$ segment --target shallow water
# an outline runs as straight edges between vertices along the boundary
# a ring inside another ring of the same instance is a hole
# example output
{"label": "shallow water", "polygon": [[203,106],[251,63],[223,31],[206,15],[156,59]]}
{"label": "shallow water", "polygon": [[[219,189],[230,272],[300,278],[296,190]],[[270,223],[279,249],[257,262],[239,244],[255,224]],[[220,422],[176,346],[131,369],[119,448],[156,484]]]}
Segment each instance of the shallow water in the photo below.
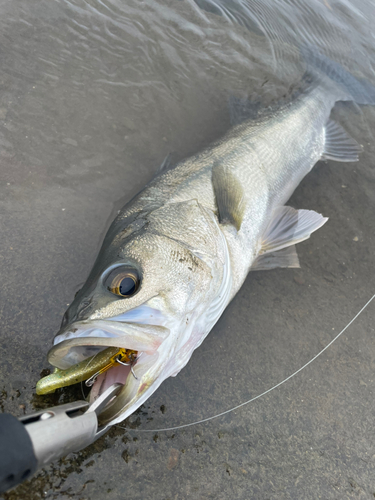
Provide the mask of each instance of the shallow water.
{"label": "shallow water", "polygon": [[[250,97],[259,107],[279,100],[301,77],[304,68],[297,48],[304,43],[314,44],[353,73],[374,83],[374,10],[370,2],[285,2],[141,1],[2,1],[0,24],[0,208],[1,328],[0,401],[3,410],[19,416],[39,407],[82,397],[79,388],[62,391],[49,398],[36,397],[33,390],[43,368],[47,368],[46,355],[65,309],[87,277],[106,229],[120,206],[147,183],[169,152],[176,161],[202,148],[229,128],[228,98],[232,95]],[[326,353],[284,386],[248,406],[209,423],[177,431],[145,433],[141,431],[184,424],[221,412],[266,390],[296,370],[323,348],[350,320],[375,291],[372,273],[375,263],[375,172],[373,168],[375,109],[340,103],[334,110],[335,118],[365,147],[358,164],[319,163],[296,190],[290,204],[298,208],[313,209],[331,218],[326,225],[298,248],[302,269],[252,273],[217,325],[180,374],[166,381],[139,412],[86,450],[51,465],[4,498],[142,499],[307,498],[370,498],[375,494],[374,465],[374,386],[373,303]]]}

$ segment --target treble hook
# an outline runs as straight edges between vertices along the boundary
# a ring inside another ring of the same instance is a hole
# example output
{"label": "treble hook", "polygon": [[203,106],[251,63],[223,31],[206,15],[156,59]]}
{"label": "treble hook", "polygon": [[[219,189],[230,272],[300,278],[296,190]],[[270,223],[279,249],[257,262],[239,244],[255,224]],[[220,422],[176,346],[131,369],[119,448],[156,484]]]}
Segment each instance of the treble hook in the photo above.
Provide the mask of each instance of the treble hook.
{"label": "treble hook", "polygon": [[[133,370],[133,365],[139,357],[138,355],[136,358],[132,357],[136,354],[136,351],[127,350],[127,349],[120,348],[119,351],[112,356],[109,361],[90,377],[86,380],[85,385],[90,388],[95,382],[98,376],[113,367],[115,364],[117,362],[125,366],[131,366],[131,371],[134,377],[138,380]],[[130,362],[126,362],[121,361],[122,357],[124,359],[130,359]]]}
{"label": "treble hook", "polygon": [[142,354],[141,352],[136,358],[129,363],[125,363],[120,360],[120,357],[119,357],[115,360],[120,364],[124,366],[128,366],[132,367],[130,369],[133,376],[137,381],[138,379],[138,378],[135,374],[134,370],[133,369],[133,365],[135,364]]}

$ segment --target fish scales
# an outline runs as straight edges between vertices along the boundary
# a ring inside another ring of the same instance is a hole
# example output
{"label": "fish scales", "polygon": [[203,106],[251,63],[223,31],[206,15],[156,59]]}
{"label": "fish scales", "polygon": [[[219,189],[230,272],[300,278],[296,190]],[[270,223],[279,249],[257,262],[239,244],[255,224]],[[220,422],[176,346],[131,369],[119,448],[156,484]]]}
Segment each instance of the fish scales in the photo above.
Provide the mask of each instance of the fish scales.
{"label": "fish scales", "polygon": [[159,386],[167,377],[176,375],[188,362],[193,352],[203,341],[239,289],[251,269],[272,269],[276,267],[298,267],[299,263],[294,245],[306,239],[328,219],[310,210],[296,210],[284,205],[294,190],[319,159],[326,158],[341,161],[356,161],[361,148],[341,127],[330,119],[331,110],[337,100],[353,100],[362,104],[374,104],[375,91],[368,83],[357,80],[340,66],[321,55],[305,51],[306,57],[310,57],[310,76],[304,79],[305,89],[288,102],[257,117],[237,124],[220,139],[196,155],[180,162],[173,168],[162,172],[122,209],[110,227],[89,277],[66,312],[49,354],[50,363],[64,371],[110,346],[138,352],[131,371],[118,365],[99,375],[92,388],[90,397],[92,401],[114,382],[122,383],[123,387],[113,404],[101,416],[102,422],[115,424],[134,412]]}

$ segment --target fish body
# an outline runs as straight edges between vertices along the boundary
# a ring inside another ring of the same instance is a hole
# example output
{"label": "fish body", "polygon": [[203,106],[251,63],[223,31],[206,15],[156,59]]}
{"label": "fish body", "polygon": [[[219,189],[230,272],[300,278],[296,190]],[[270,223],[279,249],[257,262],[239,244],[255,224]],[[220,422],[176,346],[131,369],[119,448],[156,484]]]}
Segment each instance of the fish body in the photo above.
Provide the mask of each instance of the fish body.
{"label": "fish body", "polygon": [[248,119],[234,125],[228,133],[198,154],[161,173],[120,211],[110,228],[88,279],[65,314],[61,329],[56,336],[48,358],[52,365],[64,370],[109,347],[125,348],[141,353],[133,367],[134,377],[120,365],[99,376],[91,392],[92,400],[114,381],[124,382],[124,387],[111,408],[102,414],[103,422],[117,423],[127,417],[147,399],[167,377],[176,375],[186,364],[237,292],[251,269],[271,269],[275,267],[298,267],[298,259],[293,245],[307,238],[328,220],[315,212],[284,207],[286,202],[300,182],[320,159],[329,158],[341,161],[356,161],[360,147],[341,127],[329,119],[335,100],[356,98],[364,90],[357,84],[355,95],[342,85],[341,69],[332,75],[312,79],[305,89],[287,103],[255,119]]}

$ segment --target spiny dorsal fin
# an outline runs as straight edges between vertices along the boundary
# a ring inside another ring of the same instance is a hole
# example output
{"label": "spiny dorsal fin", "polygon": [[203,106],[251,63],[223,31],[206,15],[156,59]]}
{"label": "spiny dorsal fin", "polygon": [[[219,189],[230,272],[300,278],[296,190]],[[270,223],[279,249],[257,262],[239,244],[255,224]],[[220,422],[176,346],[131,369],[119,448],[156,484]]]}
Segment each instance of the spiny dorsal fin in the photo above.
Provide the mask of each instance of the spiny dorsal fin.
{"label": "spiny dorsal fin", "polygon": [[166,157],[164,159],[162,163],[159,167],[156,172],[156,175],[159,175],[170,169],[172,166],[172,158],[171,160],[172,154],[170,153],[168,153]]}
{"label": "spiny dorsal fin", "polygon": [[212,182],[219,214],[219,222],[223,224],[227,223],[232,224],[239,232],[242,222],[245,208],[244,191],[240,182],[233,173],[230,168],[218,164],[213,166],[212,173]]}
{"label": "spiny dorsal fin", "polygon": [[325,127],[325,144],[322,159],[328,159],[343,162],[351,162],[358,161],[358,154],[362,151],[362,147],[352,138],[347,133],[341,126],[331,119],[330,118]]}
{"label": "spiny dorsal fin", "polygon": [[261,107],[261,103],[253,101],[247,98],[241,98],[233,96],[230,96],[229,101],[229,105],[230,121],[232,126],[240,124],[250,119],[254,120],[258,117]]}

